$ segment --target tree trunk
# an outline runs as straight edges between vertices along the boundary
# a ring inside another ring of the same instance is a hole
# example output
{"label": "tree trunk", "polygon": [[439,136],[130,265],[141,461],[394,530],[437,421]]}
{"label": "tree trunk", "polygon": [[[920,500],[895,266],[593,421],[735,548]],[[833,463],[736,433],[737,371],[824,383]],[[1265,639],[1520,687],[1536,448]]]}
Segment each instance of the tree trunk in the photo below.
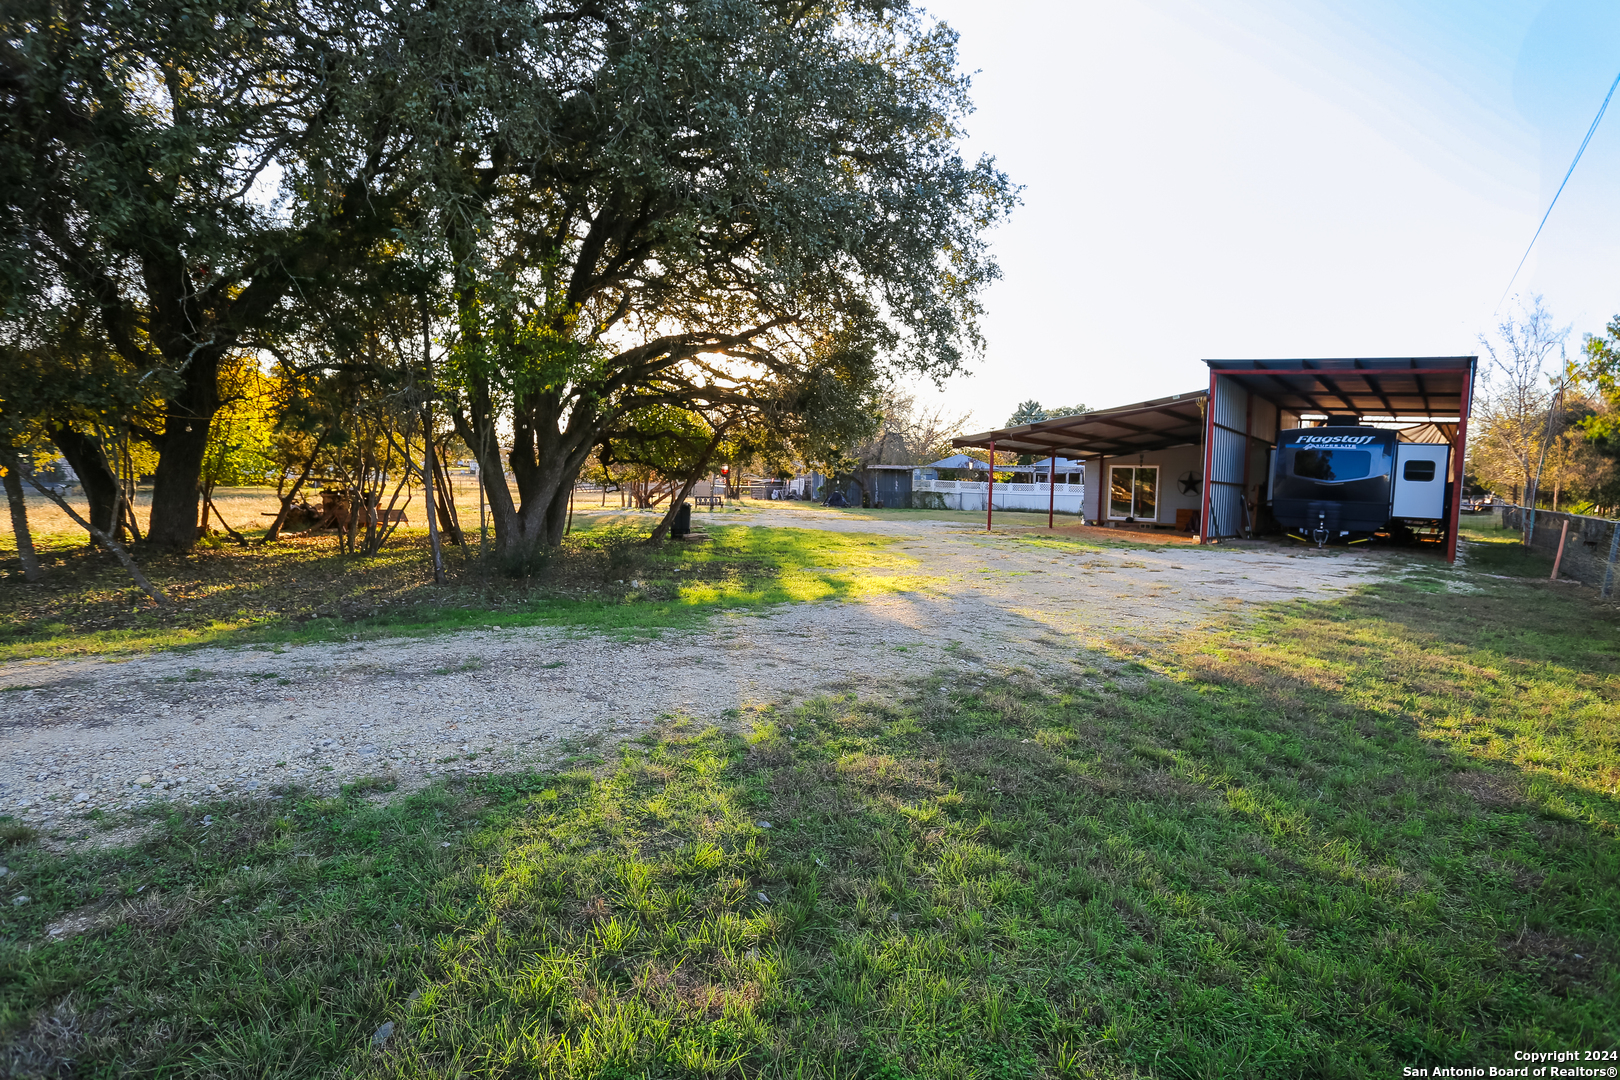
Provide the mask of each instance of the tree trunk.
{"label": "tree trunk", "polygon": [[[479,461],[479,478],[486,494],[495,537],[494,552],[504,563],[522,564],[539,548],[559,545],[566,528],[569,493],[594,444],[597,429],[563,432],[555,428],[555,418],[543,417],[541,422],[517,429],[510,459],[503,462],[496,439],[479,439],[480,428],[494,429],[490,413],[476,404],[470,413],[457,409],[451,414],[458,433]],[[512,466],[517,498],[505,477],[505,465]],[[552,432],[541,435],[549,425]]]}
{"label": "tree trunk", "polygon": [[424,432],[426,432],[424,458],[420,472],[424,487],[425,509],[429,534],[431,560],[435,583],[446,584],[447,577],[445,572],[436,517],[435,478],[436,470],[433,465],[433,453],[431,409],[424,404],[423,411]]}
{"label": "tree trunk", "polygon": [[724,437],[724,427],[716,429],[714,436],[689,475],[683,483],[677,495],[672,492],[670,507],[647,541],[652,544],[660,543],[667,535],[680,506],[686,501],[695,485],[707,469],[710,458]]}
{"label": "tree trunk", "polygon": [[[173,603],[166,594],[147,579],[117,537],[99,528],[79,515],[65,500],[40,484],[35,478],[29,477],[30,483],[38,490],[58,506],[105,547],[113,553],[139,587],[160,606],[168,606]],[[116,515],[117,509],[116,502],[113,510]]]}
{"label": "tree trunk", "polygon": [[117,505],[120,501],[118,481],[109,469],[98,440],[64,425],[52,424],[50,434],[53,442],[76,474],[83,489],[88,503],[90,524],[103,533],[123,536],[115,518]]}
{"label": "tree trunk", "polygon": [[206,482],[202,485],[200,501],[201,505],[197,527],[198,537],[207,536],[208,529],[209,509],[213,484]]}
{"label": "tree trunk", "polygon": [[184,369],[185,384],[165,403],[164,432],[159,445],[159,461],[155,476],[147,540],[155,545],[176,550],[189,550],[198,538],[195,526],[199,516],[199,485],[212,419],[219,407],[219,351],[211,348],[192,355]]}
{"label": "tree trunk", "polygon": [[5,469],[4,483],[10,510],[10,515],[25,580],[32,582],[43,580],[43,573],[39,565],[29,529],[19,461],[15,454],[8,452],[0,460],[0,466]]}
{"label": "tree trunk", "polygon": [[454,491],[449,482],[448,473],[443,464],[442,455],[436,446],[430,446],[437,491],[443,496],[436,501],[440,534],[456,546],[460,547],[464,545],[464,538],[454,506]]}
{"label": "tree trunk", "polygon": [[155,478],[147,538],[152,544],[176,550],[190,550],[197,538],[196,524],[200,511],[199,480],[207,446],[208,430],[206,422],[192,423],[188,431],[184,421],[170,420],[179,429],[164,437]]}
{"label": "tree trunk", "polygon": [[280,498],[280,509],[267,532],[258,542],[262,545],[276,542],[294,500],[312,472],[324,443],[335,429],[335,425],[326,429],[317,440],[303,469],[290,491]]}

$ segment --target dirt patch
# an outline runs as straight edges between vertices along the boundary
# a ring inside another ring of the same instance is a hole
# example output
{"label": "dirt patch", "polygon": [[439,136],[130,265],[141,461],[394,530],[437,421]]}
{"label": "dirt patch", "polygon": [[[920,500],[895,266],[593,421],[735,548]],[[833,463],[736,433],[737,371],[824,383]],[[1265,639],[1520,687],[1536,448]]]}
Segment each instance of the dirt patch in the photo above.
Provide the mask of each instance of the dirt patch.
{"label": "dirt patch", "polygon": [[100,929],[117,920],[109,917],[111,903],[104,902],[86,906],[64,914],[46,926],[45,937],[47,941],[61,941],[93,930]]}
{"label": "dirt patch", "polygon": [[1552,933],[1533,931],[1526,928],[1516,937],[1504,942],[1504,951],[1520,968],[1536,975],[1541,983],[1552,993],[1563,995],[1579,992],[1594,992],[1601,988],[1607,968],[1606,959],[1591,944]]}
{"label": "dirt patch", "polygon": [[[1275,548],[1090,549],[1010,534],[986,534],[951,521],[862,519],[823,512],[769,510],[750,516],[750,523],[886,534],[938,581],[926,589],[853,603],[816,603],[719,614],[704,628],[637,643],[557,629],[476,629],[423,639],[154,653],[128,660],[20,661],[0,666],[0,684],[30,687],[0,696],[0,727],[9,733],[0,760],[0,811],[60,834],[97,808],[123,809],[151,801],[273,797],[288,784],[324,792],[372,776],[409,791],[439,777],[467,777],[529,765],[551,767],[589,744],[610,744],[678,716],[725,724],[744,724],[750,710],[834,689],[877,698],[934,669],[1004,671],[1028,668],[1046,676],[1073,677],[1081,648],[1134,649],[1222,618],[1227,601],[1333,597],[1412,558],[1340,551],[1306,554]],[[90,833],[77,842],[114,842]]]}
{"label": "dirt patch", "polygon": [[1511,777],[1483,770],[1470,770],[1453,774],[1450,783],[1453,788],[1469,796],[1482,806],[1492,809],[1505,810],[1520,805],[1524,802],[1520,782]]}

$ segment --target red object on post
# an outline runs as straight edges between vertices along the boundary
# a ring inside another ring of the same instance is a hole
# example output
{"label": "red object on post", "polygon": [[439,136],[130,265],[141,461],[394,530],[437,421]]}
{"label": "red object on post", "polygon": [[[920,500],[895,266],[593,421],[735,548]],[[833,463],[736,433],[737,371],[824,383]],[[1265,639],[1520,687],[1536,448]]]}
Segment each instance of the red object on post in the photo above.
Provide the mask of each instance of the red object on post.
{"label": "red object on post", "polygon": [[1452,496],[1452,504],[1450,508],[1447,547],[1447,563],[1455,563],[1458,543],[1458,533],[1460,526],[1460,506],[1463,492],[1466,443],[1475,370],[1471,364],[1467,370],[1467,376],[1463,392],[1455,442]]}
{"label": "red object on post", "polygon": [[1055,499],[1055,452],[1051,458],[1051,463],[1049,469],[1049,529],[1054,528]]}
{"label": "red object on post", "polygon": [[987,531],[991,531],[993,523],[993,498],[995,442],[992,438],[989,444],[989,462],[987,496]]}

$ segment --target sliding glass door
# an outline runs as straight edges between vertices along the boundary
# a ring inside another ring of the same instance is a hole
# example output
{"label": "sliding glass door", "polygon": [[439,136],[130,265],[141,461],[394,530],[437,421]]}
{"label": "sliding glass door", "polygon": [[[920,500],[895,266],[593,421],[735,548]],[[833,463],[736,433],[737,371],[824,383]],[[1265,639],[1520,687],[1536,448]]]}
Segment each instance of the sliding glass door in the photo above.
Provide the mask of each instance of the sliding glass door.
{"label": "sliding glass door", "polygon": [[1157,512],[1158,466],[1112,466],[1110,470],[1110,487],[1109,518],[1115,520],[1133,519],[1137,521],[1155,521]]}

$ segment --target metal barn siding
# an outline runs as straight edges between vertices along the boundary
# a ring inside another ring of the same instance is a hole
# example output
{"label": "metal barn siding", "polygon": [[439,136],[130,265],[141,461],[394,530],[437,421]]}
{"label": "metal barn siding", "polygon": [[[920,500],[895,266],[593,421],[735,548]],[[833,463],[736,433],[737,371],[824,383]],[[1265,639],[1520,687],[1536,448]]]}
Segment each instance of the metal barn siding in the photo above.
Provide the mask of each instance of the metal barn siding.
{"label": "metal barn siding", "polygon": [[1228,376],[1212,376],[1211,394],[1206,432],[1206,462],[1202,532],[1206,538],[1240,536],[1245,523],[1244,501],[1248,469],[1248,449],[1250,441],[1250,394]]}
{"label": "metal barn siding", "polygon": [[911,508],[912,476],[911,470],[885,470],[871,471],[873,497],[887,508]]}

